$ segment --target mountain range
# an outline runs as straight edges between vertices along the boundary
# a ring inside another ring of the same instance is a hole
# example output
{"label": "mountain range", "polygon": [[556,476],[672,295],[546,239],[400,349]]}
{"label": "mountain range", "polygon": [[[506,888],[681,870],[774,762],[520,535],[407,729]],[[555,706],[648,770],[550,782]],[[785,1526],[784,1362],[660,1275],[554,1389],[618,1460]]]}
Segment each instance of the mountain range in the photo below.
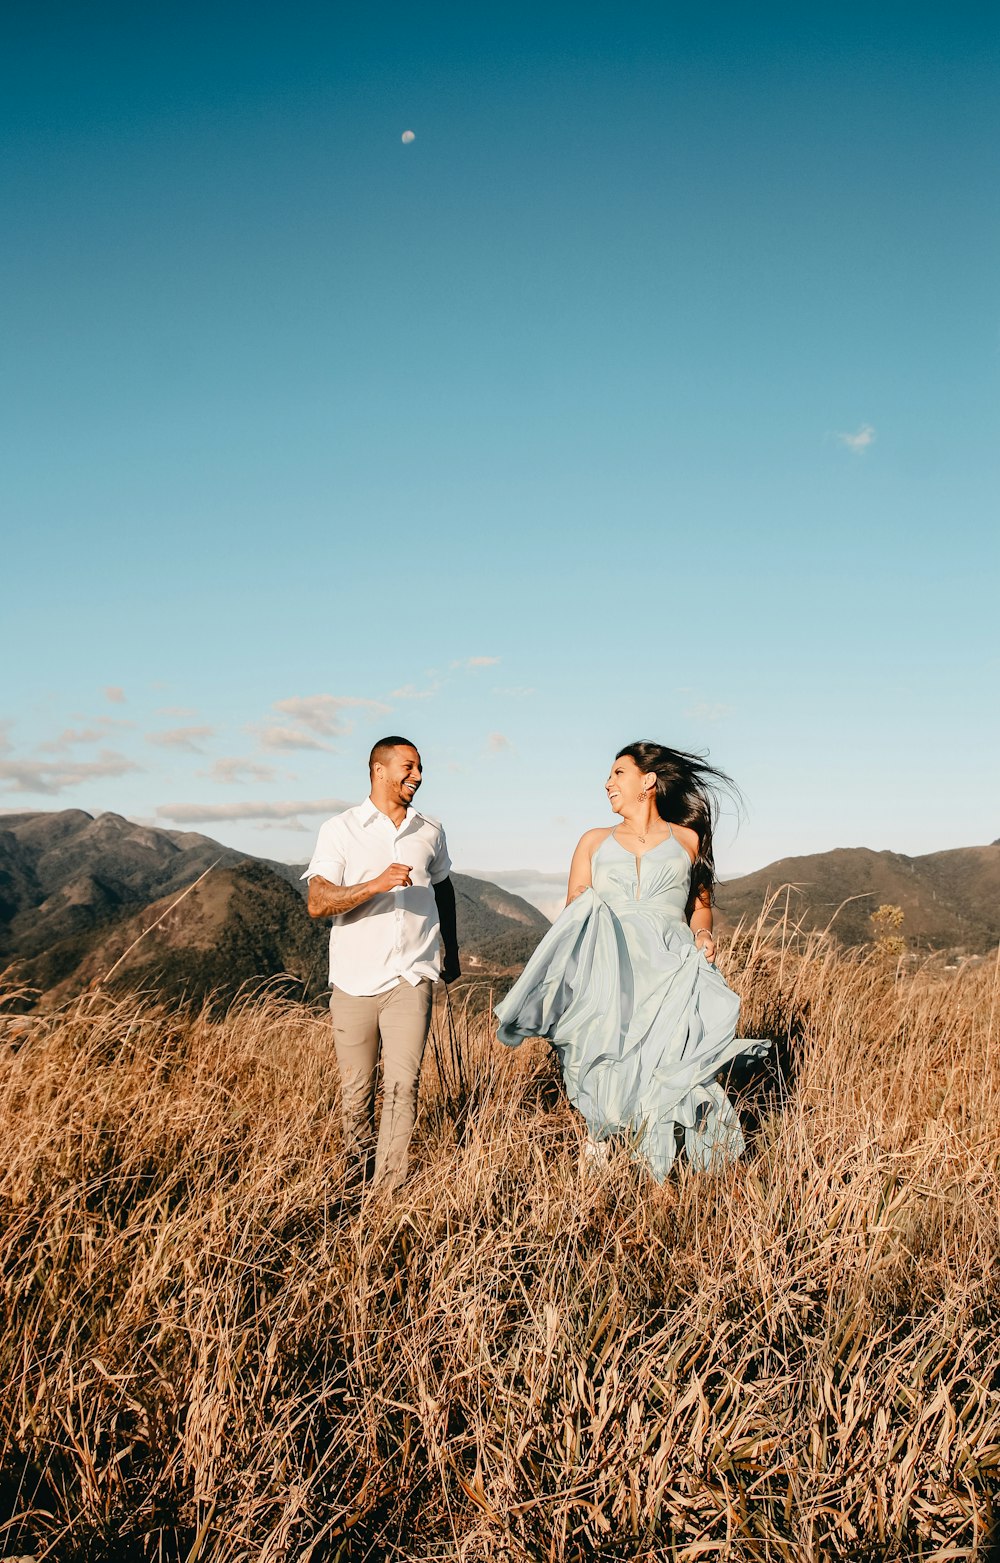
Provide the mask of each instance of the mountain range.
{"label": "mountain range", "polygon": [[[0,972],[7,968],[6,983],[25,990],[21,1008],[41,998],[55,1004],[99,984],[110,989],[140,988],[197,1002],[212,992],[229,999],[244,985],[286,973],[308,998],[325,990],[328,924],[315,922],[306,912],[301,867],[246,856],[203,835],[142,826],[110,812],[94,817],[81,810],[0,815]],[[535,907],[495,885],[455,873],[459,936],[466,970],[502,973],[522,966],[549,923]]]}
{"label": "mountain range", "polygon": [[[326,988],[327,926],[307,917],[300,867],[248,856],[200,834],[138,825],[117,815],[70,810],[0,815],[0,973],[6,969],[6,987],[22,990],[16,1007],[56,1004],[98,985],[114,990],[137,988],[197,1002],[212,993],[227,1001],[246,984],[291,979],[295,991],[316,999]],[[884,902],[902,908],[901,933],[911,948],[981,953],[1000,943],[1000,843],[915,857],[855,848],[783,860],[718,888],[718,919],[723,930],[755,917],[774,891],[793,922],[805,928],[829,927],[846,944],[860,943],[872,938],[871,912]],[[498,884],[471,875],[453,874],[465,973],[500,980],[519,970],[550,923],[536,905]]]}
{"label": "mountain range", "polygon": [[717,889],[717,911],[720,928],[729,930],[742,919],[754,919],[773,893],[780,893],[779,912],[787,904],[790,921],[808,930],[829,927],[843,944],[857,945],[873,938],[872,914],[881,904],[898,907],[904,915],[897,931],[913,951],[948,950],[964,954],[982,954],[1000,944],[1000,841],[989,845],[952,849],[914,857],[888,851],[846,848],[813,855],[783,859],[753,873],[720,884]]}

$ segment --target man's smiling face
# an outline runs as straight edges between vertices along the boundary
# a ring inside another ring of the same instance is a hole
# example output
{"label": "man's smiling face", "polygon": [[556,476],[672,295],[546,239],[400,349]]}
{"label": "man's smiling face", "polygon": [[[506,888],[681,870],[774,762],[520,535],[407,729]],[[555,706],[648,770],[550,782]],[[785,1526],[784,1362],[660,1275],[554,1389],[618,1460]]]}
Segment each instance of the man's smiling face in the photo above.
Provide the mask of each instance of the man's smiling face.
{"label": "man's smiling face", "polygon": [[381,780],[391,801],[405,808],[410,806],[422,779],[421,759],[417,750],[410,745],[395,747],[386,761],[380,764]]}

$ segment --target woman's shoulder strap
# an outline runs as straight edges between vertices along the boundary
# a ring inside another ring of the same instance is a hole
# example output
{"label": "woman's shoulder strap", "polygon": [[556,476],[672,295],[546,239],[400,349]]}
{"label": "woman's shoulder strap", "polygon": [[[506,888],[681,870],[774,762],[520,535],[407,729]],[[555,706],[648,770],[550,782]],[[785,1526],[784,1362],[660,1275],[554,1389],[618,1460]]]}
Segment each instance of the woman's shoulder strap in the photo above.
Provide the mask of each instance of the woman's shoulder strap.
{"label": "woman's shoulder strap", "polygon": [[613,835],[615,827],[594,827],[585,832],[581,840],[587,844],[591,857],[609,836]]}

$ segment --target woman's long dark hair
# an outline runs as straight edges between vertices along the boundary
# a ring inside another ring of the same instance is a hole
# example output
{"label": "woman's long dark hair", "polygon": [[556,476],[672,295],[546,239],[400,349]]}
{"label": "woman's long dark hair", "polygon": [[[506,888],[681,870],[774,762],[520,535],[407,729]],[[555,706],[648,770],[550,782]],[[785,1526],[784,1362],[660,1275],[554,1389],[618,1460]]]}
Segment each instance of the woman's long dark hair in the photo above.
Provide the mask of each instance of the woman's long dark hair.
{"label": "woman's long dark hair", "polygon": [[692,867],[690,890],[686,916],[690,917],[699,898],[707,892],[709,903],[713,904],[716,879],[713,844],[713,830],[719,811],[718,789],[728,792],[738,803],[739,793],[730,776],[698,756],[650,741],[639,741],[622,748],[615,758],[631,757],[642,773],[656,774],[656,808],[662,820],[695,830],[699,841],[699,850]]}

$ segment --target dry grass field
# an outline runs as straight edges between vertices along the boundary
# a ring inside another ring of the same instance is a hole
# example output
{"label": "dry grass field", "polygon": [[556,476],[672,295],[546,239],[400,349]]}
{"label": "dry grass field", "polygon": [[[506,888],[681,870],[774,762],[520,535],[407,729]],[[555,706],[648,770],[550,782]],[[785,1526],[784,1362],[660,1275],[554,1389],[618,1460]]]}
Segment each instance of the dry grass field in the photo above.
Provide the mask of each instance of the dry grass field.
{"label": "dry grass field", "polygon": [[970,1559],[988,1555],[1000,1466],[1000,1007],[996,967],[901,972],[884,952],[843,954],[819,935],[798,944],[776,928],[738,935],[722,962],[744,999],[744,1034],[775,1037],[785,1068],[745,1084],[749,1155],[733,1170],[654,1184],[622,1153],[597,1173],[580,1170],[580,1131],[541,1043],[511,1054],[492,1043],[483,1021],[439,1016],[423,1088],[414,1177],[394,1204],[344,1195],[335,1070],[324,1016],[258,995],[217,1022],[96,998],[32,1023],[0,1056],[2,1302],[0,1308],[1,1554],[76,1560],[429,1560]]}

